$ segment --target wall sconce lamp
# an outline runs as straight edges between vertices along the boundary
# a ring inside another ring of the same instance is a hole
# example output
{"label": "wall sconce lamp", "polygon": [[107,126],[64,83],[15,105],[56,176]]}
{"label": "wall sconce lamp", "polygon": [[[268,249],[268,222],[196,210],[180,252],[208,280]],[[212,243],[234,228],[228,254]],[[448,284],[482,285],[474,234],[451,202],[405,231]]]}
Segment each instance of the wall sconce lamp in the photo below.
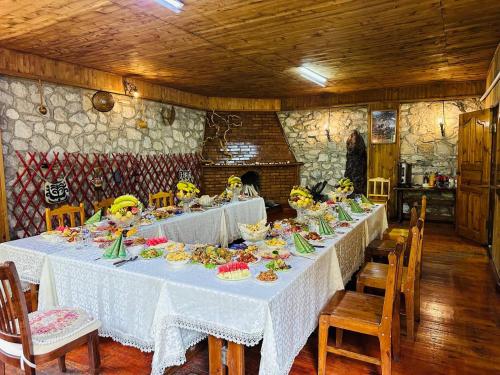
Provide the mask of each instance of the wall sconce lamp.
{"label": "wall sconce lamp", "polygon": [[326,125],[325,123],[325,134],[327,138],[328,142],[331,142],[330,127],[330,126],[331,108],[329,107],[328,117],[328,121]]}
{"label": "wall sconce lamp", "polygon": [[125,95],[133,96],[134,98],[138,98],[140,94],[135,84],[131,82],[126,79],[123,80],[124,91]]}
{"label": "wall sconce lamp", "polygon": [[442,116],[438,118],[438,124],[439,124],[442,137],[445,137],[445,112],[444,101],[442,101]]}

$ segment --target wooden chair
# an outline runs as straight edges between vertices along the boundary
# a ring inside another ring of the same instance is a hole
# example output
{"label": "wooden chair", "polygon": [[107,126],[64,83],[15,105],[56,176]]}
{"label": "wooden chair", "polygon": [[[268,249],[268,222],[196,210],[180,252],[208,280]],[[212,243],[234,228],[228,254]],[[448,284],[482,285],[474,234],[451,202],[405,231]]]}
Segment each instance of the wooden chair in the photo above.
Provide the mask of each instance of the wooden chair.
{"label": "wooden chair", "polygon": [[[407,336],[410,340],[414,340],[415,322],[420,306],[419,284],[418,271],[418,260],[420,251],[421,239],[421,231],[423,224],[423,220],[419,219],[417,225],[412,228],[412,238],[409,258],[408,267],[403,267],[402,278],[402,283],[400,291],[404,294],[405,299],[407,330]],[[380,289],[386,289],[386,279],[390,271],[390,266],[382,263],[368,262],[363,266],[362,270],[358,273],[357,280],[357,291],[363,293],[365,287]]]}
{"label": "wooden chair", "polygon": [[161,191],[155,194],[150,193],[149,196],[149,206],[153,206],[157,208],[161,207],[172,206],[174,205],[173,193],[171,192],[165,192]]}
{"label": "wooden chair", "polygon": [[377,203],[382,203],[386,205],[390,198],[391,191],[390,188],[390,180],[380,177],[375,178],[369,178],[367,185],[367,198]]}
{"label": "wooden chair", "polygon": [[[391,238],[385,232],[383,238],[384,239],[376,239],[369,243],[365,250],[365,262],[369,262],[373,260],[374,257],[387,257],[390,252],[395,248],[396,244],[396,240]],[[417,222],[418,218],[417,211],[415,207],[413,207],[410,212],[410,223],[411,227],[415,226]],[[397,238],[402,237],[406,239],[406,247],[409,249],[411,245],[411,236],[413,232],[409,231],[407,236],[401,235]],[[408,254],[405,255],[408,256]]]}
{"label": "wooden chair", "polygon": [[109,209],[112,204],[113,204],[115,199],[114,197],[109,197],[111,198],[107,198],[100,201],[95,201],[93,202],[94,212],[95,213],[101,209],[103,209],[103,214],[105,214],[107,209]]}
{"label": "wooden chair", "polygon": [[65,357],[66,353],[83,345],[88,345],[90,373],[97,373],[100,366],[98,330],[101,324],[98,320],[92,318],[82,309],[61,308],[35,312],[28,315],[26,302],[21,289],[21,284],[15,266],[13,262],[6,262],[0,266],[0,373],[5,374],[5,363],[22,369],[25,374],[36,374],[35,367],[39,364],[58,359],[60,372],[66,372]]}
{"label": "wooden chair", "polygon": [[[398,291],[401,285],[402,259],[404,252],[404,239],[400,238],[396,247],[389,255],[389,266],[385,286],[387,291],[384,297],[348,291],[337,291],[321,314],[319,320],[318,375],[326,375],[326,357],[328,352],[371,363],[382,366],[382,375],[391,375],[391,349],[394,344],[394,354],[396,359],[399,352],[399,295]],[[341,348],[343,330],[348,330],[378,337],[380,345],[380,359],[362,354],[346,350]],[[334,347],[328,345],[328,331],[330,327],[336,327],[336,343]],[[395,340],[391,343],[391,338]]]}
{"label": "wooden chair", "polygon": [[[415,209],[415,212],[411,211],[410,215],[410,219],[409,228],[393,228],[387,231],[384,235],[385,238],[396,240],[399,236],[408,237],[411,228],[416,224],[418,216]],[[421,203],[420,218],[425,219],[425,214],[427,202],[427,197],[424,195],[422,195]]]}
{"label": "wooden chair", "polygon": [[57,217],[59,226],[65,226],[65,215],[69,216],[69,223],[71,227],[76,227],[76,220],[75,220],[77,213],[79,216],[81,225],[83,225],[85,221],[85,215],[84,206],[81,202],[79,206],[75,206],[65,205],[60,207],[56,209],[51,210],[50,208],[46,208],[45,212],[46,218],[46,223],[47,231],[52,230],[52,219],[55,215]]}

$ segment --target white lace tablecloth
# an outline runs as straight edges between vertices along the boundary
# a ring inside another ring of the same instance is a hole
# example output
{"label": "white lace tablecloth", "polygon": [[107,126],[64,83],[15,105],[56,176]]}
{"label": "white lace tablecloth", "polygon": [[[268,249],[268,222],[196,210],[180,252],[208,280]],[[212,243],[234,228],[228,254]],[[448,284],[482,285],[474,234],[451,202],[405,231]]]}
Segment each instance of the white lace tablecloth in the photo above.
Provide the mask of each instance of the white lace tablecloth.
{"label": "white lace tablecloth", "polygon": [[194,212],[173,217],[154,223],[150,225],[141,227],[140,233],[146,237],[161,236],[165,236],[175,241],[187,243],[202,243],[221,244],[225,247],[229,243],[240,237],[240,235],[237,223],[251,224],[267,218],[264,201],[261,197],[243,201],[229,203],[217,208],[207,210],[203,212]]}
{"label": "white lace tablecloth", "polygon": [[[260,375],[289,373],[294,359],[316,327],[319,312],[335,291],[343,288],[346,281],[363,262],[363,249],[367,239],[381,234],[386,228],[386,222],[379,217],[386,214],[383,206],[379,206],[371,214],[361,218],[348,230],[325,242],[325,248],[317,249],[317,258],[290,257],[289,262],[293,269],[280,273],[278,282],[271,284],[260,284],[254,278],[237,282],[226,282],[215,278],[215,272],[196,264],[174,269],[162,259],[136,261],[117,268],[105,260],[94,260],[102,254],[102,249],[91,247],[80,249],[65,247],[45,256],[40,289],[40,308],[46,308],[54,305],[82,307],[98,317],[103,323],[99,334],[112,337],[118,341],[148,351],[154,350],[152,374],[162,374],[165,368],[184,363],[186,349],[209,334],[250,346],[262,340]],[[251,268],[254,275],[266,268],[262,263]]]}

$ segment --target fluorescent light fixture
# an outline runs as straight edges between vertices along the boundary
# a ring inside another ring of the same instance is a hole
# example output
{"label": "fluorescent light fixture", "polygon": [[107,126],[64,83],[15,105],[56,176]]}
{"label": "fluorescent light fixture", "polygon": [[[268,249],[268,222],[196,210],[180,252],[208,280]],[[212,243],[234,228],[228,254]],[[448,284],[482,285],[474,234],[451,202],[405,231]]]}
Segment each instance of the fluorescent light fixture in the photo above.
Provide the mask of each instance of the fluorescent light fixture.
{"label": "fluorescent light fixture", "polygon": [[327,82],[327,78],[305,67],[302,66],[298,68],[298,69],[301,76],[323,87],[325,87]]}
{"label": "fluorescent light fixture", "polygon": [[176,13],[180,13],[184,5],[181,1],[177,0],[154,0],[158,3],[162,5],[167,8]]}

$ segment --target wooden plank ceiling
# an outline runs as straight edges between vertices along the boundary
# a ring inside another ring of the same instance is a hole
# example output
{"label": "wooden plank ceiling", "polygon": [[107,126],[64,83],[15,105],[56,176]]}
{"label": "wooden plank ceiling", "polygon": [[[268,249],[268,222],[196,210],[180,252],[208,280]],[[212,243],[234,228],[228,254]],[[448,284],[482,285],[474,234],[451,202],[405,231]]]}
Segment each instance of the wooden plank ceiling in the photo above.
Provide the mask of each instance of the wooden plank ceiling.
{"label": "wooden plank ceiling", "polygon": [[[0,0],[0,46],[127,76],[139,77],[175,88],[204,95],[265,98],[348,92],[378,88],[416,85],[439,81],[484,80],[489,64],[500,38],[500,0],[374,0],[370,1],[348,0],[265,0],[185,0],[184,10],[177,15],[151,0]],[[304,63],[330,79],[328,87],[322,88],[301,78],[294,69]]]}

